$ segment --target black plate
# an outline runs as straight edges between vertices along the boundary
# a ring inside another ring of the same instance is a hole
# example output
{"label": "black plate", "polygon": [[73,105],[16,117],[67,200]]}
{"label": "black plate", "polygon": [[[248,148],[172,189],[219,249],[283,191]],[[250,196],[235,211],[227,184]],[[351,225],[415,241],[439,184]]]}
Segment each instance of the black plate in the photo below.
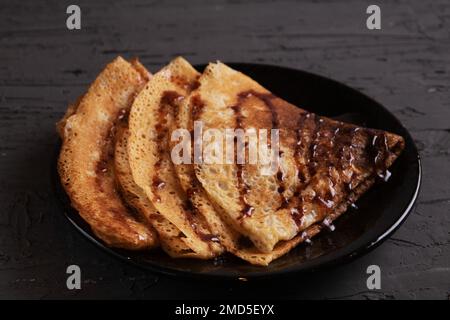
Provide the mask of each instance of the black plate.
{"label": "black plate", "polygon": [[[388,182],[377,184],[357,201],[358,209],[351,209],[336,221],[336,229],[333,233],[324,231],[313,239],[313,245],[302,244],[283,257],[273,262],[267,267],[253,266],[229,255],[211,262],[191,259],[172,259],[159,250],[142,253],[108,248],[92,233],[89,227],[71,207],[55,173],[54,179],[57,193],[61,198],[67,218],[85,236],[104,250],[122,259],[149,270],[171,275],[184,275],[206,277],[240,277],[253,278],[316,270],[320,267],[331,266],[344,262],[368,252],[387,238],[403,223],[410,212],[418,194],[421,177],[421,168],[419,156],[415,145],[409,133],[395,117],[383,106],[361,93],[338,82],[316,75],[302,71],[276,66],[253,64],[229,63],[230,66],[245,73],[282,98],[311,112],[368,127],[380,129],[395,133],[404,137],[406,141],[406,148],[391,169],[393,174]],[[197,66],[199,71],[205,66]]]}

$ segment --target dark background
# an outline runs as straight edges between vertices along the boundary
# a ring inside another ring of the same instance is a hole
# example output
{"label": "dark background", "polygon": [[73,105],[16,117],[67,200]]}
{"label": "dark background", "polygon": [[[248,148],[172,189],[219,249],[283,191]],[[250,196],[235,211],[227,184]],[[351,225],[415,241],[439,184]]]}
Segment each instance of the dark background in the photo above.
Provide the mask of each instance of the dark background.
{"label": "dark background", "polygon": [[[449,0],[431,1],[375,1],[382,11],[382,30],[366,30],[366,7],[373,1],[268,1],[264,0],[232,1],[138,1],[78,1],[0,1],[0,298],[239,298],[380,299],[450,299],[450,4]],[[419,148],[423,162],[423,185],[416,209],[401,228],[379,248],[350,264],[307,276],[274,281],[217,283],[168,278],[142,271],[106,255],[76,232],[61,212],[51,186],[52,163],[57,139],[54,124],[63,114],[68,104],[84,91],[104,65],[119,54],[127,57],[138,56],[151,71],[156,71],[176,55],[183,55],[192,63],[205,63],[212,60],[267,63],[301,69],[336,79],[360,90],[387,106],[411,132]],[[66,7],[70,4],[80,5],[82,12],[82,30],[69,31],[66,27]],[[366,267],[372,264],[380,265],[382,272],[382,290],[369,291],[366,286]],[[66,290],[66,267],[71,264],[80,265],[82,272],[82,290]]]}

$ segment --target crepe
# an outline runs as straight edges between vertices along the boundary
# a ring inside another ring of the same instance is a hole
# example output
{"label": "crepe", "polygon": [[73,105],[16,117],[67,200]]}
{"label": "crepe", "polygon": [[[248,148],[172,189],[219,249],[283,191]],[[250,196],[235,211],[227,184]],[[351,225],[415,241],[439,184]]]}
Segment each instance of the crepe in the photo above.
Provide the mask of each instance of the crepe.
{"label": "crepe", "polygon": [[124,203],[118,190],[114,170],[113,156],[116,125],[122,121],[124,116],[128,111],[135,96],[143,87],[149,78],[149,74],[141,64],[136,60],[130,63],[118,57],[103,70],[90,87],[87,93],[76,103],[69,107],[65,117],[56,125],[63,141],[58,162],[58,169],[63,186],[71,200],[72,205],[89,225],[97,236],[110,246],[134,250],[149,249],[158,245],[158,239],[156,233],[145,221]]}
{"label": "crepe", "polygon": [[174,120],[174,112],[179,104],[195,87],[199,73],[182,58],[177,58],[157,73],[135,99],[130,113],[128,151],[132,176],[137,185],[142,189],[158,211],[169,221],[179,229],[182,234],[180,238],[200,258],[208,259],[219,255],[223,252],[223,248],[217,240],[217,236],[212,233],[207,221],[204,216],[198,213],[193,206],[186,192],[181,188],[170,157],[169,142],[169,131]]}
{"label": "crepe", "polygon": [[199,80],[199,87],[191,93],[190,99],[194,113],[194,119],[203,123],[203,130],[232,128],[279,129],[280,158],[277,171],[267,175],[261,174],[267,167],[261,164],[195,164],[195,173],[211,200],[223,209],[224,219],[243,235],[247,236],[261,252],[270,253],[278,242],[292,239],[313,224],[320,222],[332,229],[331,222],[371,186],[376,177],[386,179],[390,176],[387,169],[399,155],[404,146],[404,140],[399,136],[378,130],[362,128],[318,116],[296,107],[277,97],[248,77],[218,62],[208,66]]}
{"label": "crepe", "polygon": [[[193,163],[194,159],[194,141],[193,140],[188,151],[188,157],[191,161],[191,164],[181,163],[174,163],[174,167],[182,189],[189,195],[190,201],[197,211],[202,213],[208,222],[212,233],[216,235],[219,241],[227,251],[252,264],[265,266],[275,259],[286,253],[296,245],[309,237],[315,235],[315,230],[311,230],[303,235],[288,241],[282,241],[270,252],[265,253],[261,252],[229,223],[226,214],[222,208],[214,204],[209,198],[205,190],[198,180],[195,174]],[[173,134],[178,130],[183,129],[185,133],[192,134],[194,129],[193,116],[198,110],[197,97],[194,93],[177,105],[178,108],[175,113],[175,119],[172,124],[171,133],[170,149],[173,151],[183,138]]]}

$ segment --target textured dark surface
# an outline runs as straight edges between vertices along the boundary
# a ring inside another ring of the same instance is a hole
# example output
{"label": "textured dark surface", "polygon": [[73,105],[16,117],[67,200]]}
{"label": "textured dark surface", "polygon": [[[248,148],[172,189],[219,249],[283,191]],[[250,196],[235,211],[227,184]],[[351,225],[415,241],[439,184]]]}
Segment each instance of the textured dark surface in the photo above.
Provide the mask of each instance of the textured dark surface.
{"label": "textured dark surface", "polygon": [[[377,1],[382,11],[382,30],[368,31],[365,26],[367,2],[361,1],[207,1],[155,1],[137,0],[110,4],[106,1],[75,1],[82,8],[82,30],[69,32],[65,27],[67,1],[0,1],[0,298],[264,298],[346,298],[363,299],[422,298],[449,299],[450,287],[450,4],[447,0],[433,1]],[[105,63],[119,54],[138,57],[154,72],[175,55],[183,55],[193,63],[204,63],[211,60],[269,63],[297,68],[327,76],[359,89],[388,107],[411,132],[421,152],[424,174],[421,194],[415,211],[393,237],[371,253],[347,265],[311,275],[282,281],[216,283],[167,278],[141,271],[102,253],[74,230],[61,213],[51,187],[50,173],[56,137],[54,124],[63,113],[67,104],[83,92]],[[366,267],[372,264],[380,265],[382,272],[382,290],[369,291],[366,286]],[[66,290],[66,266],[78,264],[82,271],[82,290]]]}

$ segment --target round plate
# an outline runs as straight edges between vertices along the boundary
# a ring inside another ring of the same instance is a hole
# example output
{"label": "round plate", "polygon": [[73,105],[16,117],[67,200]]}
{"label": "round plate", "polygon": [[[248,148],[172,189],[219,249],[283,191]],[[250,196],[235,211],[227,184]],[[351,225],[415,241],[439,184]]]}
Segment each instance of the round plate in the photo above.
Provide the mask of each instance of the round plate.
{"label": "round plate", "polygon": [[[159,250],[148,252],[137,252],[108,248],[93,234],[90,228],[71,207],[70,203],[61,186],[55,169],[54,179],[56,191],[64,207],[64,212],[71,223],[85,236],[99,247],[117,257],[149,270],[170,275],[184,275],[204,277],[257,278],[315,270],[321,267],[334,265],[348,261],[367,252],[377,246],[398,228],[410,212],[418,194],[421,177],[421,164],[416,147],[409,133],[395,117],[383,106],[358,91],[332,80],[306,72],[283,67],[255,64],[229,63],[231,67],[248,75],[278,96],[302,108],[314,113],[367,127],[385,130],[400,135],[406,139],[406,148],[391,168],[392,176],[388,182],[376,184],[356,202],[358,209],[350,209],[335,222],[336,230],[332,232],[323,231],[313,239],[312,245],[301,244],[286,255],[274,261],[267,267],[253,266],[237,258],[227,255],[212,261],[189,259],[173,259]],[[203,66],[196,66],[198,70],[203,70]]]}

